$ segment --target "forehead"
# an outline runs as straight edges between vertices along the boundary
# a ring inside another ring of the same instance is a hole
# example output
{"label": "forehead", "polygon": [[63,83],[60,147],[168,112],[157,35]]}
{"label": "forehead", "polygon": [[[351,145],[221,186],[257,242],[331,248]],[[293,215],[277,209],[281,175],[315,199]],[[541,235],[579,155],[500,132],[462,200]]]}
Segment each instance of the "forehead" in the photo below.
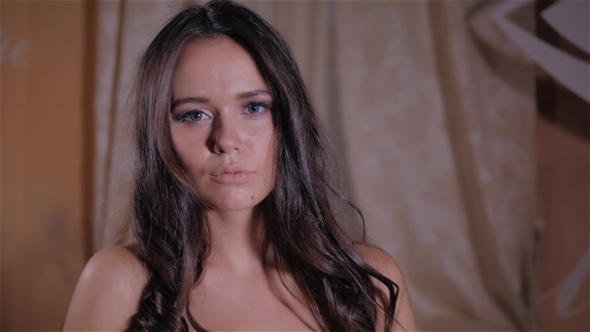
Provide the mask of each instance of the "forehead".
{"label": "forehead", "polygon": [[179,98],[192,97],[196,95],[209,98],[235,95],[245,91],[258,90],[267,90],[268,88],[253,59],[243,47],[228,37],[215,37],[217,38],[201,39],[186,46],[180,57],[175,70],[173,85],[173,98]]}

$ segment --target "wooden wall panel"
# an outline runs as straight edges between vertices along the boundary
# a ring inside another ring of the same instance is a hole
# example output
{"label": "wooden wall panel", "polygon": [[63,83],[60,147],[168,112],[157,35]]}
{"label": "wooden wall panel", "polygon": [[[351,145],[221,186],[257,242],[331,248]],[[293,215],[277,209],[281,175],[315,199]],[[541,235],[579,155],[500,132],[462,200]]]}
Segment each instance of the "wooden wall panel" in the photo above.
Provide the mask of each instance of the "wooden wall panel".
{"label": "wooden wall panel", "polygon": [[1,330],[57,330],[61,329],[73,290],[87,257],[85,250],[84,201],[84,117],[84,97],[86,18],[87,3],[79,1],[2,1],[0,5],[1,51],[1,215],[1,256],[0,261],[1,283]]}
{"label": "wooden wall panel", "polygon": [[585,140],[543,117],[539,117],[537,128],[538,194],[538,214],[544,225],[541,233],[538,252],[539,262],[539,314],[542,331],[590,331],[590,311],[588,307],[590,290],[590,262],[588,258],[590,253],[590,144]]}

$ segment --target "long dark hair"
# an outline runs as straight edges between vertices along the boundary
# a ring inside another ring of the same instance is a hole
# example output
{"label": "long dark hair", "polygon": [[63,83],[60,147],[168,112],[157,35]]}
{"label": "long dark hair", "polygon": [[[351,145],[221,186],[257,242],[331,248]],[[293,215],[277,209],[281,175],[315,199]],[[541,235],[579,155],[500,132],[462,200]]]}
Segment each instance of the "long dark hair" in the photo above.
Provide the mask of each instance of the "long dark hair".
{"label": "long dark hair", "polygon": [[[347,201],[331,184],[333,171],[330,152],[291,51],[278,32],[256,13],[235,2],[214,0],[204,5],[192,5],[178,14],[160,31],[141,58],[135,87],[136,107],[136,137],[138,150],[131,227],[134,239],[133,252],[146,267],[148,278],[137,312],[130,320],[128,331],[188,331],[188,323],[198,331],[205,331],[189,312],[189,293],[201,279],[210,248],[210,241],[204,205],[199,199],[189,174],[175,151],[171,140],[168,118],[171,107],[171,90],[176,63],[185,46],[198,39],[222,36],[229,37],[246,49],[255,61],[272,94],[272,113],[277,137],[276,176],[274,189],[263,202],[266,220],[278,220],[265,223],[265,246],[272,249],[273,264],[282,276],[290,273],[298,289],[288,289],[308,306],[324,331],[375,331],[378,325],[390,330],[393,323],[398,289],[395,283],[368,265],[357,252],[352,241],[339,224],[334,212],[334,201]],[[388,301],[382,306],[376,301],[381,292],[373,280],[383,283],[389,291]],[[385,322],[377,324],[379,309],[384,311]]]}

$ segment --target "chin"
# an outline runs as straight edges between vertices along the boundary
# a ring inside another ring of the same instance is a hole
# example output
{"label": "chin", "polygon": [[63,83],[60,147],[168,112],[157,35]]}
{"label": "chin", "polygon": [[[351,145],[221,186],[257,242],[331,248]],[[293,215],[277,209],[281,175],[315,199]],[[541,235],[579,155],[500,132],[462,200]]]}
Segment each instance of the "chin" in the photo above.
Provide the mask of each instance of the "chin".
{"label": "chin", "polygon": [[[252,209],[258,205],[268,194],[264,195],[257,193],[247,193],[240,190],[232,191],[228,192],[221,192],[214,195],[203,195],[203,198],[211,209],[218,211],[225,211],[229,212],[234,211],[240,211]],[[255,199],[251,199],[253,195]]]}
{"label": "chin", "polygon": [[214,202],[208,206],[212,209],[221,212],[235,212],[247,210],[252,209],[257,205],[251,202],[243,201],[224,200],[220,202]]}

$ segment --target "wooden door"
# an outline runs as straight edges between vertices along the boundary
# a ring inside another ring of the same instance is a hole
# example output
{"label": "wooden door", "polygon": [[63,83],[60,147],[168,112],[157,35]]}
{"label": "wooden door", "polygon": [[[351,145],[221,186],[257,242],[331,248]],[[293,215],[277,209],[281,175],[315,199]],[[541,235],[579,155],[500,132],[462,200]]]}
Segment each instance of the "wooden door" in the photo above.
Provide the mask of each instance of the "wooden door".
{"label": "wooden door", "polygon": [[89,160],[85,159],[88,134],[86,112],[92,112],[87,107],[86,97],[87,80],[85,47],[87,42],[87,3],[80,1],[1,1],[0,5],[1,85],[1,250],[0,262],[1,282],[1,330],[61,330],[63,322],[75,285],[88,256],[86,207]]}

